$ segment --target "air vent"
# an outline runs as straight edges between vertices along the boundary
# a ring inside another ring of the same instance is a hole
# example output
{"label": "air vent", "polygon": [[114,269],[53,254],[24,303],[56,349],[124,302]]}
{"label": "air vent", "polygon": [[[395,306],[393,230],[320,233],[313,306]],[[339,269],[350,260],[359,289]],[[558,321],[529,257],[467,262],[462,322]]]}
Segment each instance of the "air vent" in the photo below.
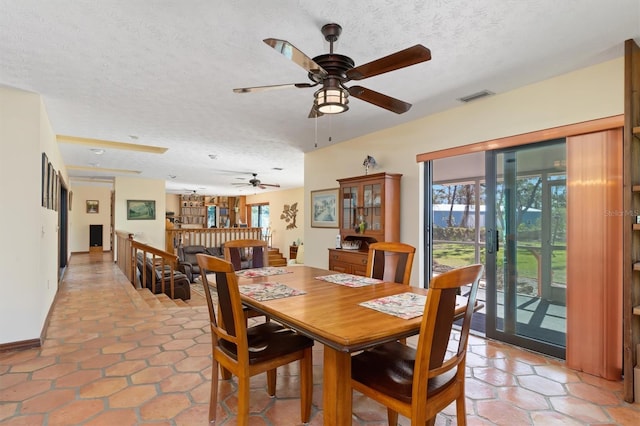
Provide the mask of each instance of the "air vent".
{"label": "air vent", "polygon": [[494,95],[494,93],[490,91],[486,90],[482,90],[484,91],[477,92],[464,97],[458,98],[459,101],[467,103],[482,98],[489,96]]}

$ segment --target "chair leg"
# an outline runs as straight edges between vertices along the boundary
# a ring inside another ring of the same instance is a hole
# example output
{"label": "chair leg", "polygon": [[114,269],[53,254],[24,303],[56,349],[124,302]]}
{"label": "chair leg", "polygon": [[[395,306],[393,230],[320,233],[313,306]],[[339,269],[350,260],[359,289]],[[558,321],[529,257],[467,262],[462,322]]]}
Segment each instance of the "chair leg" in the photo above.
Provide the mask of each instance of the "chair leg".
{"label": "chair leg", "polygon": [[249,419],[250,399],[250,377],[238,377],[238,393],[237,397],[238,401],[237,416],[237,425],[242,426],[248,426]]}
{"label": "chair leg", "polygon": [[388,419],[388,425],[391,426],[397,426],[398,424],[398,412],[389,408],[387,409],[388,415],[387,413]]}
{"label": "chair leg", "polygon": [[215,424],[216,418],[217,407],[218,385],[218,363],[214,358],[212,365],[211,389],[210,393],[209,414],[209,423]]}
{"label": "chair leg", "polygon": [[305,348],[303,358],[299,360],[300,380],[301,406],[301,421],[304,423],[308,423],[310,419],[312,401],[313,385],[313,371],[312,352],[312,348]]}
{"label": "chair leg", "polygon": [[437,416],[436,414],[433,418],[427,420],[426,425],[427,426],[433,426],[435,425],[435,421]]}
{"label": "chair leg", "polygon": [[457,425],[460,426],[466,426],[466,406],[465,395],[463,391],[462,395],[460,395],[456,401],[456,409]]}
{"label": "chair leg", "polygon": [[267,373],[267,379],[268,393],[271,397],[275,396],[276,386],[277,369],[273,368],[275,369],[268,370]]}

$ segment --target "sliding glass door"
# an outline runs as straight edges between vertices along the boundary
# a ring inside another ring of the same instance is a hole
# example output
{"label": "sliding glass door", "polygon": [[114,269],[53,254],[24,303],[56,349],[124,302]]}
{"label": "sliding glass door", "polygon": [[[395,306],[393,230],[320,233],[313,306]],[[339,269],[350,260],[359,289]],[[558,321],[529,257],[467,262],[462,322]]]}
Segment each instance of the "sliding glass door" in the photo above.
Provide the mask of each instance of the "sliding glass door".
{"label": "sliding glass door", "polygon": [[564,140],[560,140],[488,152],[486,154],[486,184],[487,194],[486,241],[487,314],[486,323],[486,336],[504,341],[561,358],[565,358],[566,334],[566,154]]}

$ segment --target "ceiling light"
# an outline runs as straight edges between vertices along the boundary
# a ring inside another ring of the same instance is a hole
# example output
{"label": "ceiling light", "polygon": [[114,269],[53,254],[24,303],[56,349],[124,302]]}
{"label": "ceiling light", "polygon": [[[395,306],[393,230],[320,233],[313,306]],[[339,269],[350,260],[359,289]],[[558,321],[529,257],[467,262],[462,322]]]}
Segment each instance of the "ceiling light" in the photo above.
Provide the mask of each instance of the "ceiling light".
{"label": "ceiling light", "polygon": [[315,107],[318,112],[324,114],[336,114],[344,112],[348,110],[348,92],[344,88],[340,87],[336,79],[327,79],[323,88],[315,92]]}
{"label": "ceiling light", "polygon": [[214,160],[217,159],[217,155],[215,154],[210,154],[208,155],[210,159]]}
{"label": "ceiling light", "polygon": [[103,149],[98,148],[94,148],[90,150],[97,155],[101,155],[105,153],[105,150]]}

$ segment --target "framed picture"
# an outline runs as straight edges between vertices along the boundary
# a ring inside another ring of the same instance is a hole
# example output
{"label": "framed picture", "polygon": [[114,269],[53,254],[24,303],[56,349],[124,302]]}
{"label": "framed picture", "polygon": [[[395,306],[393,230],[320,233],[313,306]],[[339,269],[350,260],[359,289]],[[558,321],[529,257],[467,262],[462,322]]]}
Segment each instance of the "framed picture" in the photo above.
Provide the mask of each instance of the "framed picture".
{"label": "framed picture", "polygon": [[42,157],[41,172],[42,176],[41,189],[41,203],[42,207],[48,207],[47,201],[48,199],[48,166],[49,162],[46,153],[42,152]]}
{"label": "framed picture", "polygon": [[156,214],[156,204],[155,200],[127,200],[127,220],[155,220]]}
{"label": "framed picture", "polygon": [[338,228],[338,206],[337,208],[339,191],[338,187],[333,189],[330,189],[311,191],[311,227],[332,228]]}
{"label": "framed picture", "polygon": [[55,176],[55,170],[52,163],[48,162],[48,171],[47,176],[48,174],[47,181],[48,179],[47,188],[48,193],[47,200],[47,209],[53,209],[54,182]]}
{"label": "framed picture", "polygon": [[87,200],[86,203],[86,213],[92,214],[96,214],[99,213],[99,201],[97,200]]}
{"label": "framed picture", "polygon": [[55,171],[54,176],[54,182],[53,203],[53,207],[52,207],[54,211],[58,211],[59,195],[59,172]]}

